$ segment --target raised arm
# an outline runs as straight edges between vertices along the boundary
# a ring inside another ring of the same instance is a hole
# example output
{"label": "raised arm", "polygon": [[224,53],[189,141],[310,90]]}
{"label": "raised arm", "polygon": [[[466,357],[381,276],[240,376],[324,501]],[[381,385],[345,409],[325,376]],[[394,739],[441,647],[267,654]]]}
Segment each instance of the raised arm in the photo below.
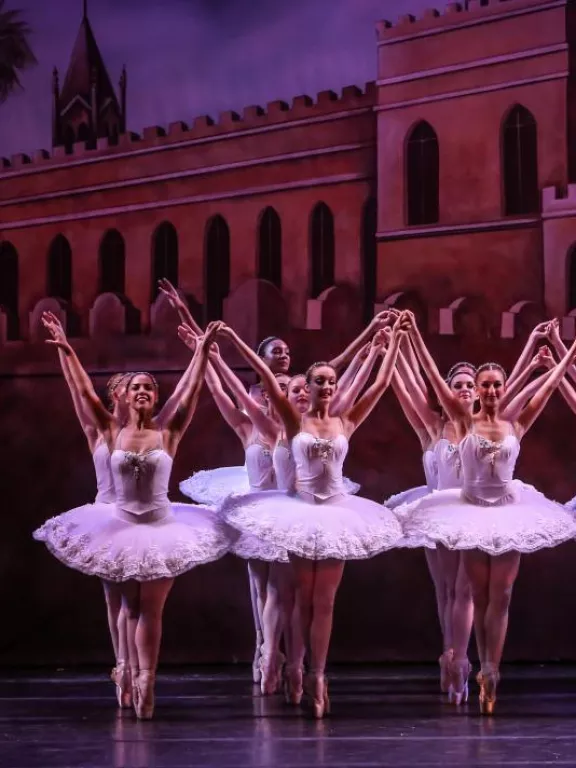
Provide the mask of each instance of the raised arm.
{"label": "raised arm", "polygon": [[204,335],[199,338],[194,354],[184,375],[186,384],[182,389],[177,407],[174,412],[168,419],[163,428],[167,435],[167,449],[170,455],[174,455],[178,444],[193,417],[202,387],[207,366],[209,349],[220,327],[221,323],[210,323]]}
{"label": "raised arm", "polygon": [[452,392],[440,373],[424,342],[414,319],[413,315],[409,313],[411,320],[409,334],[419,361],[425,371],[443,409],[451,420],[458,422],[464,422],[468,423],[469,417],[466,413],[464,408]]}
{"label": "raised arm", "polygon": [[253,352],[235,332],[232,328],[224,325],[221,331],[234,345],[260,378],[269,396],[273,406],[284,423],[288,439],[290,439],[297,434],[300,428],[300,416],[289,402],[282,391],[274,375],[261,358]]}
{"label": "raised arm", "polygon": [[338,381],[338,389],[334,398],[332,409],[339,403],[342,396],[350,387],[353,383],[371,349],[371,343],[367,343],[358,350]]}
{"label": "raised arm", "polygon": [[395,323],[389,344],[374,382],[356,403],[343,417],[351,425],[350,434],[361,425],[372,411],[389,385],[392,377],[401,340],[409,327],[409,323],[405,313],[401,313]]}
{"label": "raised arm", "polygon": [[[560,358],[564,357],[567,351],[567,347],[564,344],[560,336],[559,329],[559,323],[557,318],[554,318],[549,324],[547,337]],[[574,382],[576,382],[576,367],[574,364],[570,364],[567,371],[568,375],[572,380]]]}
{"label": "raised arm", "polygon": [[425,450],[430,440],[434,441],[436,437],[436,430],[431,431],[425,423],[420,417],[414,407],[409,394],[404,383],[397,370],[394,370],[392,378],[391,385],[403,412],[405,417],[420,441],[422,450]]}
{"label": "raised arm", "polygon": [[538,342],[547,338],[549,322],[547,321],[535,326],[530,334],[522,351],[508,379],[507,386],[511,387],[515,381],[529,365],[534,353],[535,348]]}
{"label": "raised arm", "polygon": [[110,438],[110,431],[116,424],[113,416],[104,406],[95,391],[92,382],[80,362],[75,352],[69,343],[58,319],[50,311],[42,314],[42,323],[50,335],[46,342],[57,347],[66,357],[69,374],[78,398],[78,402],[86,421],[92,428],[100,432],[108,439]]}
{"label": "raised arm", "polygon": [[398,313],[393,310],[387,310],[377,314],[368,325],[346,348],[343,352],[328,363],[333,368],[338,372],[365,344],[369,342],[374,334],[380,329],[390,322],[391,319],[397,317]]}
{"label": "raised arm", "polygon": [[354,378],[346,388],[343,388],[340,380],[336,395],[330,409],[331,415],[337,415],[350,410],[366,385],[377,361],[380,355],[385,352],[386,342],[383,331],[379,331],[374,336],[368,350]]}
{"label": "raised arm", "polygon": [[187,304],[169,280],[164,278],[159,280],[158,285],[159,290],[168,298],[170,304],[178,313],[181,324],[189,326],[197,336],[203,335],[203,331],[193,317]]}
{"label": "raised arm", "polygon": [[557,388],[565,374],[569,365],[573,363],[574,358],[576,354],[576,339],[565,356],[556,366],[549,377],[543,383],[519,415],[517,422],[524,435],[540,414],[550,398],[555,389]]}

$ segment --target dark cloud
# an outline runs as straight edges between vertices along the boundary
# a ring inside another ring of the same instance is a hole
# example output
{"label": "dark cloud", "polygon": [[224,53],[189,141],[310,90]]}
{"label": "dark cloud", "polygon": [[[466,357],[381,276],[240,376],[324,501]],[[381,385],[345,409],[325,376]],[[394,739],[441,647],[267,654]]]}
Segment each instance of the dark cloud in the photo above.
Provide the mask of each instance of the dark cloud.
{"label": "dark cloud", "polygon": [[[128,66],[128,90],[129,128],[138,131],[147,125],[162,124],[178,119],[189,120],[200,114],[212,114],[249,105],[330,88],[337,90],[350,83],[361,84],[376,77],[375,21],[385,17],[393,19],[407,11],[418,12],[429,5],[429,0],[290,0],[90,0],[88,13],[113,83],[117,83],[123,64]],[[8,0],[8,7],[20,7],[34,31],[32,42],[40,64],[22,78],[25,89],[0,108],[0,154],[19,152],[50,146],[50,95],[52,66],[57,65],[63,77],[81,18],[82,0]]]}

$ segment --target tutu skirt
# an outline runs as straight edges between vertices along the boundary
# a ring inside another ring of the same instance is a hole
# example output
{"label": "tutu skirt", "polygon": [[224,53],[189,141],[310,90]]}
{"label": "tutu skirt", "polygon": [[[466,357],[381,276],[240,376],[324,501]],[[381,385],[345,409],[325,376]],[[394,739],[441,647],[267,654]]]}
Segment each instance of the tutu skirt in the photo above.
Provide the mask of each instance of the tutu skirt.
{"label": "tutu skirt", "polygon": [[417,501],[398,507],[396,513],[404,531],[404,546],[411,547],[423,546],[433,548],[440,544],[451,550],[467,550],[478,549],[490,555],[498,555],[513,551],[527,553],[556,546],[576,536],[576,525],[572,516],[560,505],[551,501],[533,487],[514,479],[510,487],[512,499],[508,497],[503,503],[492,506],[467,502],[460,489],[435,491]]}
{"label": "tutu skirt", "polygon": [[175,577],[198,565],[217,560],[231,550],[232,543],[237,536],[212,509],[185,504],[171,503],[158,519],[145,522],[137,516],[118,510],[115,504],[94,503],[82,506],[50,519],[33,533],[34,539],[44,542],[51,553],[66,565],[83,573],[114,582],[122,582],[132,579],[143,581]]}
{"label": "tutu skirt", "polygon": [[430,491],[427,485],[424,485],[409,489],[393,495],[384,501],[384,506],[390,509],[394,509],[404,504],[408,504],[418,500],[429,494]]}
{"label": "tutu skirt", "polygon": [[320,560],[333,558],[338,560],[365,559],[396,546],[402,537],[402,529],[394,514],[389,510],[369,500],[348,495],[343,495],[321,503],[314,503],[298,497],[275,491],[263,491],[227,498],[221,508],[221,513],[226,522],[243,533],[250,534],[262,541],[269,542],[305,559]]}
{"label": "tutu skirt", "polygon": [[[248,494],[250,490],[247,471],[245,466],[235,466],[233,467],[223,467],[207,470],[202,470],[195,473],[190,477],[180,483],[179,488],[182,494],[200,504],[219,505],[229,496],[233,494]],[[360,485],[345,477],[343,480],[346,493],[355,494],[360,490]]]}

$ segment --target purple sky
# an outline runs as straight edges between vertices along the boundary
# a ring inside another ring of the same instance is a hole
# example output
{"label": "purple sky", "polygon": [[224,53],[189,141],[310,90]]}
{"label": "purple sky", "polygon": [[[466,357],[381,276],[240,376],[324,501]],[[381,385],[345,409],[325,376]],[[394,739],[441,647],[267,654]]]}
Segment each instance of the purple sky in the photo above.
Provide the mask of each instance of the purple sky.
{"label": "purple sky", "polygon": [[[128,69],[128,128],[140,132],[143,127],[181,119],[187,122],[197,115],[210,114],[274,100],[330,88],[337,90],[346,84],[361,84],[376,77],[375,21],[384,17],[394,21],[404,12],[416,13],[433,4],[428,0],[89,0],[89,17],[114,86],[125,62]],[[51,68],[58,65],[62,82],[81,18],[82,0],[7,0],[8,8],[20,8],[34,31],[32,42],[39,64],[23,77],[24,91],[13,96],[0,109],[0,155],[50,147]]]}

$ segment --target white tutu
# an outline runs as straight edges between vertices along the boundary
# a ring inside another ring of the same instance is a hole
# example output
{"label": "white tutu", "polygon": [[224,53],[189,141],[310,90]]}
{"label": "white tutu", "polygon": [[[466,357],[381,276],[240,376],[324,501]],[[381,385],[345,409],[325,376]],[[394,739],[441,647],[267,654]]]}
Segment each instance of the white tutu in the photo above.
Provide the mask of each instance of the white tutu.
{"label": "white tutu", "polygon": [[264,491],[229,497],[222,506],[221,513],[228,523],[242,532],[251,534],[263,541],[272,543],[300,557],[314,560],[333,559],[344,560],[369,558],[379,553],[397,546],[402,537],[402,530],[394,514],[389,510],[369,500],[348,495],[344,495],[321,503],[314,503],[277,491]]}
{"label": "white tutu", "polygon": [[418,501],[403,505],[395,510],[405,533],[403,545],[409,547],[425,546],[432,549],[439,543],[451,550],[465,550],[478,549],[492,555],[498,555],[512,551],[528,553],[558,545],[573,538],[576,534],[576,523],[561,505],[551,501],[533,487],[514,479],[509,486],[512,499],[508,497],[503,503],[491,506],[472,503],[465,499],[460,489],[434,491]]}
{"label": "white tutu", "polygon": [[229,552],[236,535],[219,517],[213,509],[186,504],[170,503],[165,516],[152,522],[131,521],[117,509],[115,504],[96,503],[84,505],[50,519],[34,532],[34,538],[45,543],[50,552],[67,566],[108,581],[121,582],[131,579],[143,581],[175,577],[199,565],[216,560]]}
{"label": "white tutu", "polygon": [[430,493],[430,490],[427,485],[424,485],[406,490],[391,496],[383,502],[384,506],[390,509],[394,510],[401,505],[411,503],[420,499]]}
{"label": "white tutu", "polygon": [[[200,504],[219,505],[231,494],[246,494],[250,492],[248,474],[245,466],[232,466],[199,471],[180,483],[179,488],[182,494]],[[343,480],[346,493],[357,494],[361,486],[344,476]]]}
{"label": "white tutu", "polygon": [[221,467],[213,469],[198,471],[178,485],[181,493],[196,502],[201,504],[216,505],[221,504],[228,495],[239,493],[248,493],[250,489],[247,472],[245,466],[235,466],[231,467]]}
{"label": "white tutu", "polygon": [[576,513],[576,496],[575,496],[563,505],[566,510],[573,514]]}

